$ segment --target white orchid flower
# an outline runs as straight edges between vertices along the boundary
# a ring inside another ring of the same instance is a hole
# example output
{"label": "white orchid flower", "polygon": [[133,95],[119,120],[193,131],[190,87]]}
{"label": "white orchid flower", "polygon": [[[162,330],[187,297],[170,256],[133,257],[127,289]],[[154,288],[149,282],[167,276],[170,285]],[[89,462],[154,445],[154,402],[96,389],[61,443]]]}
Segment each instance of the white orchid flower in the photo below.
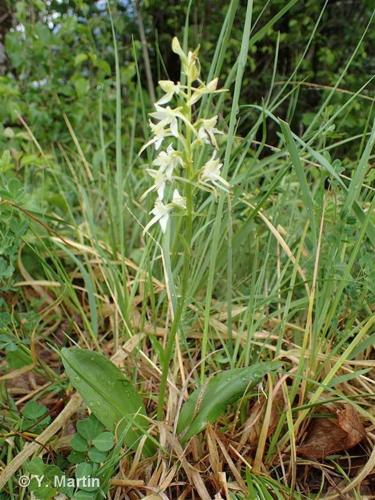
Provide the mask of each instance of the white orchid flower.
{"label": "white orchid flower", "polygon": [[162,232],[165,234],[170,215],[171,207],[170,205],[165,205],[161,200],[157,199],[153,208],[150,213],[154,215],[154,216],[145,227],[143,231],[144,235],[155,223],[159,222]]}
{"label": "white orchid flower", "polygon": [[140,150],[139,155],[141,155],[146,148],[153,144],[154,144],[156,150],[158,150],[162,143],[165,138],[172,135],[170,129],[166,128],[169,122],[165,121],[161,121],[155,125],[152,121],[149,121],[149,124],[152,131],[153,136],[151,140],[146,143]]}
{"label": "white orchid flower", "polygon": [[158,150],[160,147],[163,141],[166,137],[170,136],[172,131],[171,130],[166,128],[168,124],[169,124],[167,120],[161,120],[158,124],[154,124],[154,123],[150,121],[150,127],[154,136],[155,149]]}
{"label": "white orchid flower", "polygon": [[216,150],[212,156],[205,164],[202,169],[201,177],[201,181],[205,184],[210,183],[217,187],[226,191],[230,188],[230,184],[220,175],[220,171],[223,165],[220,160],[216,159]]}
{"label": "white orchid flower", "polygon": [[170,127],[171,132],[173,136],[178,137],[178,124],[177,117],[180,117],[180,113],[178,111],[171,109],[168,105],[165,109],[157,104],[155,104],[156,112],[150,113],[150,116],[155,119],[166,124]]}
{"label": "white orchid flower", "polygon": [[153,162],[153,164],[159,166],[161,170],[166,172],[167,176],[172,176],[173,170],[180,165],[182,166],[183,162],[181,157],[179,153],[175,151],[172,145],[169,145],[166,151],[162,151]]}
{"label": "white orchid flower", "polygon": [[192,94],[188,102],[189,105],[192,105],[199,101],[203,95],[207,94],[220,92],[224,91],[224,89],[220,90],[217,91],[218,78],[216,78],[210,82],[206,85],[203,85],[197,88]]}
{"label": "white orchid flower", "polygon": [[180,91],[180,85],[179,83],[175,84],[173,81],[167,80],[160,80],[158,83],[161,88],[165,93],[165,95],[155,103],[160,106],[167,103],[172,99],[175,94],[178,95]]}
{"label": "white orchid flower", "polygon": [[158,198],[162,201],[164,197],[164,194],[167,181],[171,181],[172,177],[162,170],[146,169],[147,173],[154,179],[154,184],[141,196],[141,202],[150,192],[155,191],[157,192]]}
{"label": "white orchid flower", "polygon": [[217,115],[209,119],[203,119],[199,120],[199,126],[197,136],[198,139],[207,144],[210,144],[216,148],[218,147],[216,139],[214,134],[224,134],[215,127],[217,123],[218,117]]}
{"label": "white orchid flower", "polygon": [[185,198],[181,196],[178,190],[179,189],[174,189],[173,194],[172,201],[172,205],[182,209],[186,209],[186,202]]}
{"label": "white orchid flower", "polygon": [[165,124],[165,126],[169,126],[171,132],[173,136],[177,138],[179,137],[178,128],[178,118],[182,121],[195,133],[196,133],[195,129],[187,118],[181,113],[180,108],[172,109],[168,106],[164,108],[155,103],[156,112],[150,113],[151,117]]}

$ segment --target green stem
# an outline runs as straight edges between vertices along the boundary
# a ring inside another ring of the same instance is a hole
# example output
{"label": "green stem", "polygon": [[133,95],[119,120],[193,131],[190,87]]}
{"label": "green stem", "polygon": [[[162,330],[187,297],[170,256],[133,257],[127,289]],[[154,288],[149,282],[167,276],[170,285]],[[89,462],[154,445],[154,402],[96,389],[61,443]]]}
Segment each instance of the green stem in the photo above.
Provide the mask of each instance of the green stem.
{"label": "green stem", "polygon": [[178,321],[179,321],[179,310],[176,291],[174,281],[171,264],[170,253],[170,222],[168,222],[166,233],[164,235],[162,243],[162,247],[164,270],[168,294],[171,301],[173,314],[173,319],[171,331],[169,333],[165,353],[161,361],[162,367],[162,373],[160,385],[157,412],[157,416],[158,420],[162,420],[163,416],[163,409],[166,389],[170,362],[173,354]]}
{"label": "green stem", "polygon": [[177,307],[177,297],[173,274],[172,270],[170,254],[170,222],[168,222],[167,228],[162,241],[162,248],[164,268],[168,295],[171,300],[172,305],[173,317],[175,316]]}
{"label": "green stem", "polygon": [[[162,246],[164,264],[168,290],[169,295],[172,302],[173,314],[173,320],[171,328],[168,335],[167,343],[162,361],[162,373],[160,385],[157,412],[157,417],[160,421],[163,417],[163,411],[169,371],[169,367],[174,354],[177,333],[180,327],[187,295],[191,258],[191,252],[193,212],[193,194],[192,190],[193,168],[193,163],[191,147],[191,132],[190,127],[186,126],[185,133],[186,137],[185,146],[185,170],[188,181],[185,185],[186,210],[187,210],[185,233],[186,248],[188,248],[188,252],[182,251],[183,265],[182,277],[180,286],[181,294],[179,298],[177,295],[173,275],[170,256],[171,247],[170,242],[170,222],[164,236]],[[193,116],[190,105],[186,114],[190,123]],[[191,95],[191,82],[188,78],[188,99]]]}

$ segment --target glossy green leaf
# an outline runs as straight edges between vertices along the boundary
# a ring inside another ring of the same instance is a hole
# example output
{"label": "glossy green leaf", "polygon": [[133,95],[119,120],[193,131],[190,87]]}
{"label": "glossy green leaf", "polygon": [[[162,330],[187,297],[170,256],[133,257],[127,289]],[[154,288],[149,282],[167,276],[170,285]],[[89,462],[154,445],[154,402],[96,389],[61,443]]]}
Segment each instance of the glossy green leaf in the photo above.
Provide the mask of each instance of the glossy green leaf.
{"label": "glossy green leaf", "polygon": [[177,427],[177,431],[181,436],[182,441],[185,442],[195,435],[202,431],[208,423],[213,423],[223,414],[228,404],[233,403],[243,396],[249,388],[256,384],[268,373],[275,370],[280,367],[280,363],[276,362],[266,362],[253,365],[249,367],[227,370],[215,375],[205,384],[195,390],[184,404],[181,411]]}
{"label": "glossy green leaf", "polygon": [[[80,394],[97,419],[110,431],[116,431],[118,435],[124,432],[124,441],[129,448],[136,449],[141,438],[147,433],[149,425],[142,399],[132,384],[117,367],[102,355],[98,353],[77,348],[68,349],[64,348],[61,352],[61,356],[67,374],[73,386]],[[153,455],[154,448],[148,439],[143,449],[145,455]]]}

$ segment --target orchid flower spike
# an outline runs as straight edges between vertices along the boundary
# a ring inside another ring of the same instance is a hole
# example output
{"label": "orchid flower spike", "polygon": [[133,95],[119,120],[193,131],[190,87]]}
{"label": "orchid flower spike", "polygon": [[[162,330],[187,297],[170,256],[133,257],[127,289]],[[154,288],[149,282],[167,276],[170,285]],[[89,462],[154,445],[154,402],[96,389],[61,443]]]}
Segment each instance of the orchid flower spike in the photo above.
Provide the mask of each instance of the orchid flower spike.
{"label": "orchid flower spike", "polygon": [[[225,90],[217,88],[219,79],[215,78],[206,84],[200,78],[200,66],[198,56],[198,50],[185,52],[176,37],[172,42],[172,50],[180,57],[182,73],[186,76],[184,85],[168,80],[160,80],[159,85],[164,94],[155,104],[155,110],[149,114],[152,137],[141,149],[141,153],[152,144],[158,153],[151,163],[152,167],[145,170],[154,181],[141,197],[141,202],[151,193],[155,193],[154,206],[150,213],[152,217],[144,229],[144,233],[158,223],[163,234],[167,231],[171,215],[175,212],[193,217],[193,199],[198,189],[206,189],[216,194],[216,188],[229,192],[230,185],[221,175],[222,164],[217,154],[218,146],[216,136],[223,133],[217,128],[218,115],[206,118],[193,118],[200,115],[195,107],[200,105],[201,98],[207,94],[215,94]],[[202,165],[199,160],[208,148],[214,150],[210,159]],[[178,106],[174,107],[170,104],[175,96],[178,96]]]}

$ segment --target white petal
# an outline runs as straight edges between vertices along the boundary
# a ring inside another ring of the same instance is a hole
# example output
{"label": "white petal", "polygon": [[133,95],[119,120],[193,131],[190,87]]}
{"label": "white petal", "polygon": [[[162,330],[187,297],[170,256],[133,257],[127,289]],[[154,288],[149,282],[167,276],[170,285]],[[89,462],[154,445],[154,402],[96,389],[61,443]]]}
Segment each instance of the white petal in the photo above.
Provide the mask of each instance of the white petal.
{"label": "white petal", "polygon": [[171,92],[166,94],[155,103],[156,104],[160,106],[160,105],[167,104],[171,100],[173,96],[173,92]]}
{"label": "white petal", "polygon": [[175,120],[171,121],[170,128],[173,136],[178,137],[178,126],[177,119],[173,119]]}
{"label": "white petal", "polygon": [[146,198],[149,193],[153,191],[154,187],[155,186],[151,186],[150,188],[145,191],[142,195],[140,199],[141,202]]}
{"label": "white petal", "polygon": [[213,147],[218,148],[218,145],[216,139],[214,135],[213,130],[216,130],[214,129],[209,129],[205,132],[207,132],[207,138],[209,138],[209,142],[211,143]]}
{"label": "white petal", "polygon": [[160,219],[160,217],[159,215],[155,215],[148,223],[144,228],[143,231],[143,235]]}
{"label": "white petal", "polygon": [[215,91],[217,87],[218,82],[218,78],[215,78],[215,79],[208,83],[207,86],[207,90],[210,92]]}
{"label": "white petal", "polygon": [[174,167],[174,165],[172,164],[167,167],[166,166],[165,173],[166,177],[168,180],[172,180],[172,176]]}
{"label": "white petal", "polygon": [[161,227],[162,232],[165,233],[167,228],[167,226],[169,219],[169,212],[166,213],[160,217],[159,222],[159,223]]}
{"label": "white petal", "polygon": [[175,85],[173,81],[169,80],[160,80],[158,83],[162,90],[166,93],[170,93],[174,91],[174,89]]}
{"label": "white petal", "polygon": [[186,209],[186,201],[184,197],[182,197],[177,189],[176,188],[173,192],[173,194],[172,203],[177,206],[183,209]]}
{"label": "white petal", "polygon": [[157,112],[150,113],[150,116],[155,119],[160,121],[166,119],[167,117],[166,113],[165,113],[161,111],[155,111]]}
{"label": "white petal", "polygon": [[204,128],[208,128],[209,129],[215,127],[216,123],[217,125],[218,116],[216,115],[211,118],[203,120],[202,120]]}
{"label": "white petal", "polygon": [[160,182],[157,188],[157,192],[159,200],[163,200],[165,188],[165,182]]}
{"label": "white petal", "polygon": [[188,102],[189,105],[192,105],[199,101],[202,96],[204,92],[202,92],[199,90],[198,90],[194,92]]}
{"label": "white petal", "polygon": [[186,59],[186,56],[182,49],[177,37],[174,37],[172,41],[172,51],[178,55],[179,55],[181,59]]}
{"label": "white petal", "polygon": [[162,143],[164,138],[162,137],[158,139],[155,142],[155,150],[158,150],[160,147]]}

